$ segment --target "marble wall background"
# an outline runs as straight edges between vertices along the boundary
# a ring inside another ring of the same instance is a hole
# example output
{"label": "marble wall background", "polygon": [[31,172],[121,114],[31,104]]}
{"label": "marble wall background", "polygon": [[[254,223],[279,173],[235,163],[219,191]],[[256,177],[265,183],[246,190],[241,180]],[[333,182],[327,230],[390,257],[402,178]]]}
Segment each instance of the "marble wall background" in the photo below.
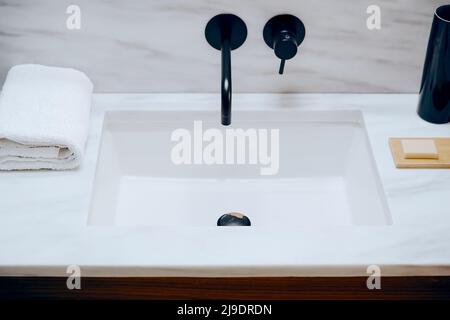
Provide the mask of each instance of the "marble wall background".
{"label": "marble wall background", "polygon": [[[220,53],[208,46],[204,38],[204,28],[210,17],[223,12],[236,13],[247,23],[249,35],[245,44],[232,54],[234,92],[418,92],[428,35],[436,6],[448,3],[448,0],[255,0],[7,0],[0,0],[0,81],[4,80],[7,71],[11,66],[21,63],[38,63],[78,68],[86,72],[95,83],[97,92],[218,92],[220,72]],[[280,13],[290,13],[299,16],[306,25],[307,35],[297,57],[287,63],[285,76],[277,75],[278,61],[262,39],[262,29],[268,18]],[[66,8],[72,4],[80,5],[82,12],[82,30],[72,31],[66,29]],[[370,31],[366,28],[367,8],[370,4],[378,4],[382,10],[382,30]]]}

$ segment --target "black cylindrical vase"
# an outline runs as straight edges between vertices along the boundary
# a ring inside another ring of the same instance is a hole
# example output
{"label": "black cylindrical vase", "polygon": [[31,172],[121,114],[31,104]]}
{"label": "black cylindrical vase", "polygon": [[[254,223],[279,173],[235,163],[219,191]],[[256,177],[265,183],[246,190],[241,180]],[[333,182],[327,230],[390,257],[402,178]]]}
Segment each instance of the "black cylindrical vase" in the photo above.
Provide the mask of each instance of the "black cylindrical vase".
{"label": "black cylindrical vase", "polygon": [[420,95],[418,109],[418,113],[421,118],[429,122],[439,124],[450,122],[450,5],[445,5],[438,8],[435,13],[430,35],[425,62],[420,90]]}

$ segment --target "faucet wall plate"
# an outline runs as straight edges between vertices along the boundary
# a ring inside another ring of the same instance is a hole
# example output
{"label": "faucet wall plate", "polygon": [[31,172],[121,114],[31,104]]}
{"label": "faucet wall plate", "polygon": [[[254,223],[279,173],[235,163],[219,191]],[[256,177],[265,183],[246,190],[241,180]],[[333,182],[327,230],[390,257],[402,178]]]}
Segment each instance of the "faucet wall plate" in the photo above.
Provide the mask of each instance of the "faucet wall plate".
{"label": "faucet wall plate", "polygon": [[275,54],[281,61],[279,73],[283,75],[285,61],[294,57],[297,53],[298,47],[303,41],[305,37],[305,27],[301,20],[295,16],[287,14],[281,14],[283,15],[278,15],[270,19],[266,24],[263,30],[263,36],[264,40],[269,47],[273,49]]}
{"label": "faucet wall plate", "polygon": [[228,32],[229,37],[231,51],[232,50],[239,48],[245,41],[247,37],[247,29],[246,25],[242,19],[232,14],[219,14],[211,19],[208,23],[205,29],[205,36],[208,43],[217,50],[221,50],[224,37],[224,32]]}

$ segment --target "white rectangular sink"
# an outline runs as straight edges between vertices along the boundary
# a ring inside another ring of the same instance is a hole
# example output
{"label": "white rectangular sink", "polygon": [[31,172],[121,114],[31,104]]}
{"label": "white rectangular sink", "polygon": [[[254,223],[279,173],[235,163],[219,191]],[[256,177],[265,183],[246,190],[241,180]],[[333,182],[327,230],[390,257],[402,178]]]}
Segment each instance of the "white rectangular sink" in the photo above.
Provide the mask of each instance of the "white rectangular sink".
{"label": "white rectangular sink", "polygon": [[249,164],[175,164],[170,156],[176,143],[170,139],[174,130],[181,128],[193,131],[194,121],[202,120],[203,129],[216,128],[224,132],[225,128],[219,125],[219,112],[188,112],[118,111],[106,113],[88,222],[89,225],[128,226],[214,227],[219,217],[226,212],[239,212],[249,216],[253,227],[270,227],[274,228],[316,226],[385,225],[391,224],[391,219],[372,154],[362,116],[359,111],[254,111],[242,112],[234,111],[232,128],[253,129],[279,129],[279,172],[273,175],[261,175],[261,165]]}

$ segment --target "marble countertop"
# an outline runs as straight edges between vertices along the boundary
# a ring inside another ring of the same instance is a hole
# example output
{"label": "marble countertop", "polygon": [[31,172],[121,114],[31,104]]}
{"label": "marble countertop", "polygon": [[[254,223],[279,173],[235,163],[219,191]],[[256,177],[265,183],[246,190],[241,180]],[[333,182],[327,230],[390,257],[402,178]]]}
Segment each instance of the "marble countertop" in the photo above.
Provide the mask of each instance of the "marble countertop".
{"label": "marble countertop", "polygon": [[[295,108],[303,110],[356,109],[362,110],[393,221],[391,226],[369,226],[266,229],[262,238],[260,231],[226,228],[219,231],[215,228],[99,227],[86,225],[94,177],[104,111],[111,110],[220,110],[218,94],[154,94],[148,95],[116,94],[94,95],[89,137],[82,167],[76,171],[0,172],[0,276],[13,275],[65,276],[67,266],[74,264],[81,266],[82,276],[350,276],[367,275],[366,268],[370,265],[379,265],[383,275],[450,275],[450,170],[397,170],[393,164],[388,143],[388,137],[450,136],[450,125],[433,125],[421,120],[416,114],[417,95],[381,94],[314,94],[308,95],[234,94],[234,110],[291,110]],[[229,237],[217,236],[218,232],[231,233]]]}

